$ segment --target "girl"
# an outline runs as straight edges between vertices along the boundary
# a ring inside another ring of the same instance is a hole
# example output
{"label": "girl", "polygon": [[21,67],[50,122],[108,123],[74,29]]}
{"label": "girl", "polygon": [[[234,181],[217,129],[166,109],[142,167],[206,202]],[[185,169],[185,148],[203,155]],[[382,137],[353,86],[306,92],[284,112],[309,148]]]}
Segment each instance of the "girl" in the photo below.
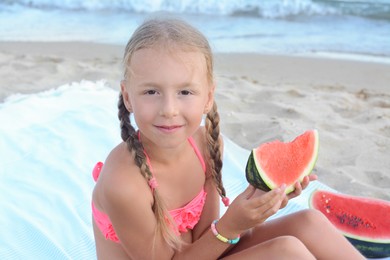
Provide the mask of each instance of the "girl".
{"label": "girl", "polygon": [[[214,98],[213,61],[209,43],[199,31],[182,21],[167,19],[148,20],[136,30],[126,46],[124,58],[124,78],[121,84],[121,92],[118,103],[122,142],[111,151],[104,165],[98,163],[94,170],[94,175],[97,180],[92,199],[93,223],[98,259],[220,259],[250,259],[254,258],[275,259],[313,259],[318,258],[337,259],[360,259],[360,255],[322,216],[314,211],[304,211],[271,221],[264,221],[286,204],[288,199],[298,195],[316,176],[306,177],[301,184],[297,182],[295,192],[285,197],[284,186],[263,194],[250,186],[232,202],[224,215],[219,218],[219,196],[228,204],[221,178],[223,144],[219,130],[219,118]],[[130,113],[134,116],[138,130],[130,123]],[[206,113],[205,127],[201,126],[201,120]]]}

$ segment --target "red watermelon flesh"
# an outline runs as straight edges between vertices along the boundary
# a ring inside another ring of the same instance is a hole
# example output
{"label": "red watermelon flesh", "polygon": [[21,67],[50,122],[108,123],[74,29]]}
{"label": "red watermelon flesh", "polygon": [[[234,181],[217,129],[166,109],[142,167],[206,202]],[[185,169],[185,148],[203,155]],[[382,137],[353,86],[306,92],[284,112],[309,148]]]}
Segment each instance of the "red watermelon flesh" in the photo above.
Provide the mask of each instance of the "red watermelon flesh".
{"label": "red watermelon flesh", "polygon": [[318,134],[317,130],[309,130],[294,139],[293,141],[284,143],[278,140],[262,144],[258,148],[253,149],[248,161],[246,169],[246,176],[249,183],[263,190],[269,190],[278,187],[283,184],[286,184],[286,194],[294,190],[294,185],[297,181],[301,181],[306,176],[310,174],[317,160],[319,144]]}
{"label": "red watermelon flesh", "polygon": [[390,256],[390,202],[377,199],[360,197],[348,195],[321,190],[317,190],[312,194],[309,202],[309,206],[322,212],[338,230],[340,230],[348,239],[361,253],[367,257],[386,257]]}
{"label": "red watermelon flesh", "polygon": [[[310,201],[310,207],[320,211],[342,232],[351,237],[371,236],[377,241],[381,241],[390,243],[390,203],[388,202],[375,199],[366,198],[334,193],[327,191],[322,191],[316,190],[312,195]],[[371,233],[375,230],[375,234]]]}

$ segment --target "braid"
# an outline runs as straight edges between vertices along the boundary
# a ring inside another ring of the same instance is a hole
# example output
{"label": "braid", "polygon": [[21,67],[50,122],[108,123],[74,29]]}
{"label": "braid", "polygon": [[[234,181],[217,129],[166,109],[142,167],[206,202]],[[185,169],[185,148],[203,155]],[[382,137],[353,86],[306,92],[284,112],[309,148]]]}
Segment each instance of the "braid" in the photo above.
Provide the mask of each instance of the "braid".
{"label": "braid", "polygon": [[[153,177],[153,176],[147,163],[146,157],[142,143],[139,139],[136,131],[131,124],[130,119],[130,113],[125,106],[122,94],[120,94],[118,104],[118,117],[120,121],[121,132],[121,136],[122,140],[126,142],[128,150],[134,156],[134,160],[136,164],[140,169],[142,176],[149,182]],[[182,243],[182,242],[176,234],[171,231],[170,225],[175,225],[170,215],[166,209],[165,205],[156,188],[153,191],[154,202],[152,206],[152,209],[156,217],[157,223],[157,230],[160,231],[163,236],[170,246],[173,248],[179,249]],[[168,219],[168,224],[166,220],[166,219]]]}
{"label": "braid", "polygon": [[122,94],[120,94],[118,104],[118,117],[120,121],[121,133],[122,140],[127,143],[127,146],[130,152],[134,155],[134,159],[138,167],[140,167],[142,175],[149,180],[153,177],[151,173],[149,168],[146,163],[146,158],[144,153],[142,144],[139,140],[135,129],[131,124],[130,119],[130,113],[125,107]]}
{"label": "braid", "polygon": [[226,196],[226,192],[223,186],[222,177],[222,166],[223,166],[220,142],[219,140],[220,134],[220,130],[219,125],[220,119],[219,115],[217,111],[217,106],[214,101],[211,111],[207,114],[205,126],[206,130],[207,147],[208,153],[210,160],[208,160],[209,172],[215,183],[218,191],[223,200]]}

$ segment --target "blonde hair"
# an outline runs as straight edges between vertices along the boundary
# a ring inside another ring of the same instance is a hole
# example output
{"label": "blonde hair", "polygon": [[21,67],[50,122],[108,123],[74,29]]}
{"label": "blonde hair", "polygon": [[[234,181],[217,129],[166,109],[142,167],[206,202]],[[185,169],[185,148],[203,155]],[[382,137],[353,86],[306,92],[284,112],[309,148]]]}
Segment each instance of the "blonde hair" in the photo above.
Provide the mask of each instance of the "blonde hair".
{"label": "blonde hair", "polygon": [[[183,21],[175,19],[152,19],[145,22],[135,30],[126,47],[123,61],[124,65],[124,75],[125,79],[130,76],[128,72],[132,57],[135,52],[140,49],[157,47],[162,48],[179,48],[185,51],[198,51],[204,54],[206,62],[207,76],[210,83],[213,83],[213,59],[210,46],[204,35],[192,26]],[[221,178],[222,163],[221,146],[220,141],[219,116],[215,102],[214,103],[212,109],[207,115],[205,122],[207,149],[206,153],[207,171],[207,176],[212,177],[219,193],[223,197],[227,196]],[[130,122],[130,114],[126,108],[121,94],[120,93],[118,105],[118,117],[121,123],[121,137],[127,144],[128,149],[133,156],[136,164],[140,169],[141,173],[148,182],[154,177],[153,176],[147,163],[142,144],[138,138],[137,132]],[[168,245],[175,250],[179,250],[183,243],[179,236],[170,227],[176,226],[160,196],[159,196],[158,188],[153,190],[154,202],[152,209],[154,213],[158,224],[156,232],[160,232]]]}

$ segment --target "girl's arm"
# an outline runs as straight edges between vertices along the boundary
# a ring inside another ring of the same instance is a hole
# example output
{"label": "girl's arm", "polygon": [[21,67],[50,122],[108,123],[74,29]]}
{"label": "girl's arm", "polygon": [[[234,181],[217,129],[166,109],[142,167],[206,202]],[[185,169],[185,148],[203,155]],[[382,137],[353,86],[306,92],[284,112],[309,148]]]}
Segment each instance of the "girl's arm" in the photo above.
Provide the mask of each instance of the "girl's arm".
{"label": "girl's arm", "polygon": [[[249,185],[248,188],[235,199],[229,207],[225,214],[221,217],[216,227],[219,233],[225,237],[231,239],[235,238],[246,231],[264,222],[270,216],[277,212],[284,197],[284,189],[276,189],[267,193],[260,197],[254,197],[255,188]],[[217,259],[225,252],[234,245],[222,242],[216,238],[208,227],[202,236],[191,244],[183,248],[183,251],[176,253],[173,259],[181,259],[197,257],[199,259]]]}
{"label": "girl's arm", "polygon": [[[116,168],[110,169],[110,164],[106,162],[105,166],[106,170],[110,171],[111,177],[106,179],[101,198],[101,204],[110,219],[123,248],[130,259],[170,259],[174,253],[166,244],[163,239],[161,234],[155,232],[157,224],[156,218],[152,210],[153,198],[146,180],[141,175],[137,166],[133,165],[129,167],[129,163],[121,163],[126,167],[116,166]],[[159,255],[152,255],[155,251]]]}

